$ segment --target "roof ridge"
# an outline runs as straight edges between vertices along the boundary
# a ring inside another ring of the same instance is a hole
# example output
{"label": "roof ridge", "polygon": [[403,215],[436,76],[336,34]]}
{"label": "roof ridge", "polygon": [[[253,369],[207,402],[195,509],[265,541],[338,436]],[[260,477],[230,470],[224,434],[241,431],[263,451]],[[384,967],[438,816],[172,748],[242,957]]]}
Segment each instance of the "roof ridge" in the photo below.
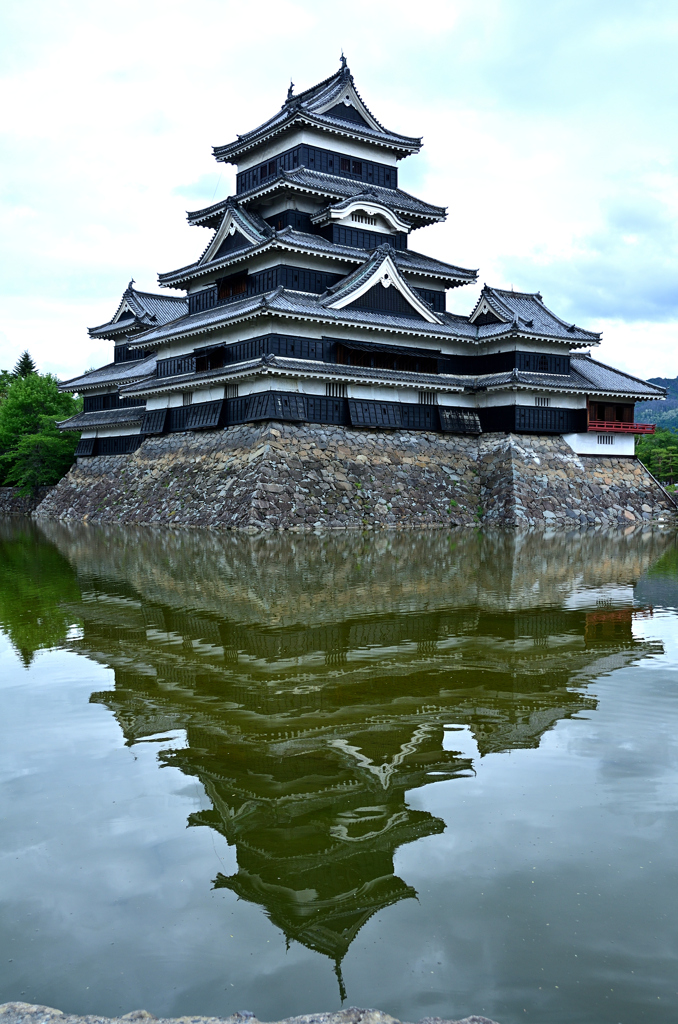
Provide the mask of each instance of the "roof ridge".
{"label": "roof ridge", "polygon": [[499,294],[513,295],[523,297],[535,298],[544,303],[540,292],[535,292],[535,293],[515,291],[514,289],[503,289],[492,286],[486,285],[487,289]]}

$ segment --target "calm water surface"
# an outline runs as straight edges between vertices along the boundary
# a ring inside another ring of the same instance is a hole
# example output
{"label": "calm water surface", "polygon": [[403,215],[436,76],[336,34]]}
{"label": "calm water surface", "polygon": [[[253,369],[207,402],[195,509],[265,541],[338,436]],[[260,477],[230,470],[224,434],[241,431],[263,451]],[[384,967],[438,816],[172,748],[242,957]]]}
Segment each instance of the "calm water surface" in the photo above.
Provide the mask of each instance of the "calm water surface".
{"label": "calm water surface", "polygon": [[249,1008],[263,1020],[344,1005],[378,1006],[403,1019],[483,1013],[504,1023],[630,1024],[678,1020],[678,547],[671,533],[631,533],[624,536],[403,535],[258,538],[31,524],[0,521],[0,1000],[22,999],[80,1013],[222,1014]]}

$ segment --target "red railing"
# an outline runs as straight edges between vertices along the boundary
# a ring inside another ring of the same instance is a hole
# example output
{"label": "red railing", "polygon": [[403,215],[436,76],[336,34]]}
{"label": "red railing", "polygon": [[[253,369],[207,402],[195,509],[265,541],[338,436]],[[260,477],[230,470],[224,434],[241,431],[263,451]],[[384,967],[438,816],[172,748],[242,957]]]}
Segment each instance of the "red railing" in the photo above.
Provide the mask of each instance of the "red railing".
{"label": "red railing", "polygon": [[588,431],[611,432],[620,432],[638,434],[653,434],[655,431],[655,424],[625,422],[619,421],[589,420]]}

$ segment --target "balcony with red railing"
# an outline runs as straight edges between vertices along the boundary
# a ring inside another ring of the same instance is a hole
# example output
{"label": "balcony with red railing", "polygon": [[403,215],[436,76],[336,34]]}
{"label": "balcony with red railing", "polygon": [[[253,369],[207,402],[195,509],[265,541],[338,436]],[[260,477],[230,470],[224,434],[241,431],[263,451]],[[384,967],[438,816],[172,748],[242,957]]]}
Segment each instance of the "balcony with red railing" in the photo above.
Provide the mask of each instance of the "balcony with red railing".
{"label": "balcony with red railing", "polygon": [[588,425],[588,432],[600,432],[611,433],[609,432],[632,434],[654,434],[656,425],[654,424],[629,422],[613,420],[604,420],[590,419]]}

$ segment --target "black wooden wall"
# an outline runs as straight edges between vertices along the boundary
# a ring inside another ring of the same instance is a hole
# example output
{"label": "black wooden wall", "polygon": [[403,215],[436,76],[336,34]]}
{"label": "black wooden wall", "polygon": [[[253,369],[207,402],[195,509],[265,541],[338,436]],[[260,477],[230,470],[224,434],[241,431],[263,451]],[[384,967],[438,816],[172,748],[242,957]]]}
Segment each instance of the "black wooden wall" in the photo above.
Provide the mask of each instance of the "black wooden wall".
{"label": "black wooden wall", "polygon": [[302,166],[325,173],[373,184],[396,190],[398,183],[398,175],[397,168],[379,163],[348,156],[337,151],[303,145],[288,150],[261,164],[237,174],[237,193],[248,191],[275,178],[281,170],[292,170]]}
{"label": "black wooden wall", "polygon": [[145,398],[121,397],[119,393],[112,394],[86,395],[83,401],[83,410],[85,413],[122,408],[143,406],[145,403]]}

